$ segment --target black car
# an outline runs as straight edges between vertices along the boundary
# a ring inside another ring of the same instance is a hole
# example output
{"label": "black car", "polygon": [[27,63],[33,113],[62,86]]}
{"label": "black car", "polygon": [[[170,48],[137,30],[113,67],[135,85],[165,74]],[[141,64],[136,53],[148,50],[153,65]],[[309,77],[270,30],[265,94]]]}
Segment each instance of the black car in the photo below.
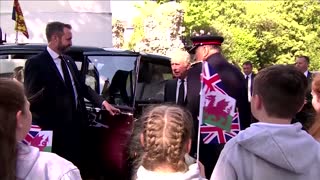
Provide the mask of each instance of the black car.
{"label": "black car", "polygon": [[[104,177],[107,179],[129,179],[129,170],[126,153],[128,138],[131,134],[134,121],[141,113],[144,107],[153,104],[162,103],[164,98],[164,87],[166,80],[172,78],[170,63],[170,58],[163,56],[136,52],[125,50],[79,46],[73,46],[65,53],[74,59],[84,81],[88,85],[112,104],[120,109],[121,113],[116,116],[109,116],[107,111],[94,106],[86,100],[90,124],[87,139],[82,140],[87,142],[88,156],[88,172],[84,173],[94,177]],[[0,77],[12,77],[17,76],[17,72],[24,72],[15,70],[19,69],[23,69],[26,59],[41,52],[46,49],[46,44],[6,44],[0,46]],[[24,81],[22,76],[21,81]]]}

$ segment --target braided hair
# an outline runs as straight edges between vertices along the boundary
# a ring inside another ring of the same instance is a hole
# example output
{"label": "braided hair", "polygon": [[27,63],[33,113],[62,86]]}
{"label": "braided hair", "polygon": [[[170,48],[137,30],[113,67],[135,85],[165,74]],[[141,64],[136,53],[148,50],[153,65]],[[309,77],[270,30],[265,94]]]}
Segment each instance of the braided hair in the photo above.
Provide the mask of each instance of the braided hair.
{"label": "braided hair", "polygon": [[193,127],[192,118],[190,113],[179,107],[174,105],[159,105],[157,106],[148,108],[144,114],[142,115],[140,119],[143,123],[143,138],[142,142],[143,146],[143,153],[141,157],[141,165],[148,170],[153,171],[164,167],[169,169],[175,172],[184,172],[188,170],[188,167],[185,161],[184,157],[187,152],[188,154],[188,145],[191,139]]}

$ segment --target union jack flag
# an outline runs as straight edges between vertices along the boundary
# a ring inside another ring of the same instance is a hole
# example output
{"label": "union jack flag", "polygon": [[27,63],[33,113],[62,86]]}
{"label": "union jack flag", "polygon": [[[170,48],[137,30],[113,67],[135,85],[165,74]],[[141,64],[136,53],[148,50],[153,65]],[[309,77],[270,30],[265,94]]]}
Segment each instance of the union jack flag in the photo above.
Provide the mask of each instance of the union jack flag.
{"label": "union jack flag", "polygon": [[202,86],[200,98],[200,109],[199,118],[200,130],[201,138],[205,144],[223,144],[239,133],[240,129],[239,117],[236,111],[236,100],[227,94],[224,90],[223,83],[220,78],[218,73],[206,62],[203,63],[202,80]]}
{"label": "union jack flag", "polygon": [[30,145],[33,139],[38,135],[41,130],[41,128],[37,125],[31,125],[31,127],[28,133],[25,138],[22,142],[27,145]]}
{"label": "union jack flag", "polygon": [[205,144],[223,144],[230,140],[232,138],[236,136],[240,131],[240,128],[238,114],[237,112],[233,119],[231,127],[231,131],[229,132],[226,131],[221,128],[215,126],[209,125],[205,125],[201,126],[200,130],[201,132],[201,136]]}

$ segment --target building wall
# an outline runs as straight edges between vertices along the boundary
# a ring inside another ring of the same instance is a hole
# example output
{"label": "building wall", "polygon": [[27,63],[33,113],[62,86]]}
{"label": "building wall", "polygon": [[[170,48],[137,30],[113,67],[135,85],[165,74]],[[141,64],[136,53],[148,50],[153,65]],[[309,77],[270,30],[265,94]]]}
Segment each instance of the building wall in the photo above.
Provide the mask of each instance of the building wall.
{"label": "building wall", "polygon": [[[19,33],[18,43],[46,43],[45,28],[46,24],[51,21],[59,21],[71,24],[73,28],[73,45],[83,45],[103,47],[112,47],[112,15],[110,5],[110,1],[84,1],[66,0],[46,1],[19,0],[19,2],[23,12],[25,21],[27,25],[29,35],[29,39],[26,39],[22,33]],[[14,30],[15,21],[11,20],[13,4],[13,0],[0,1],[0,26],[2,29],[3,33],[7,33],[7,43],[15,43],[16,34]]]}

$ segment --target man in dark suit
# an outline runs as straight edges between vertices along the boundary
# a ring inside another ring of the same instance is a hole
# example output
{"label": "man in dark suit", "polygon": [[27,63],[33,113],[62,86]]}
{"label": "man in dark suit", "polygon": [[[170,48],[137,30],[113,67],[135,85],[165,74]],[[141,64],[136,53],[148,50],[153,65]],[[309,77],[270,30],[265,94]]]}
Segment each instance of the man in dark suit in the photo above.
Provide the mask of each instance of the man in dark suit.
{"label": "man in dark suit", "polygon": [[33,122],[38,125],[44,130],[53,130],[53,138],[52,151],[80,166],[81,148],[81,138],[87,119],[87,114],[84,99],[85,97],[92,102],[98,107],[103,107],[113,115],[120,111],[115,108],[102,98],[96,92],[86,85],[84,81],[80,78],[80,74],[73,59],[63,54],[72,44],[72,40],[71,25],[58,22],[50,22],[46,28],[46,33],[48,45],[45,51],[27,60],[25,66],[24,82],[27,96],[30,100],[31,106],[30,108],[33,116]]}
{"label": "man in dark suit", "polygon": [[171,53],[171,66],[172,72],[174,79],[170,80],[167,81],[165,85],[164,97],[164,101],[166,102],[170,102],[175,103],[182,106],[185,106],[186,102],[187,88],[187,72],[190,66],[190,56],[188,52],[180,50],[178,50]]}
{"label": "man in dark suit", "polygon": [[306,102],[304,106],[301,111],[297,114],[295,120],[294,118],[293,122],[301,122],[301,123],[305,129],[308,129],[311,125],[312,124],[314,119],[315,113],[314,109],[312,105],[312,99],[311,90],[312,78],[313,74],[308,70],[310,61],[310,58],[307,56],[298,56],[296,59],[295,65],[297,69],[305,75],[308,81],[308,85],[306,95]]}
{"label": "man in dark suit", "polygon": [[243,66],[244,79],[245,77],[247,91],[248,93],[248,101],[251,102],[252,91],[253,89],[253,82],[255,75],[252,70],[253,70],[253,67],[251,62],[250,61],[246,61],[245,63],[244,61],[242,68]]}
{"label": "man in dark suit", "polygon": [[[250,125],[251,119],[250,107],[249,105],[245,82],[243,75],[236,67],[227,62],[221,53],[221,45],[224,40],[223,37],[204,35],[202,36],[197,36],[192,38],[193,46],[189,51],[191,53],[195,53],[195,57],[198,62],[191,67],[187,75],[188,76],[187,95],[188,102],[186,106],[188,110],[190,110],[194,118],[195,132],[198,132],[198,121],[200,97],[199,93],[201,87],[200,78],[200,74],[202,71],[202,61],[207,61],[215,70],[219,75],[224,87],[225,92],[236,100],[236,106],[239,112],[241,129],[244,129]],[[202,140],[200,140],[200,161],[204,164],[207,178],[209,178],[216,163],[224,144],[204,144]],[[194,139],[192,149],[193,149],[192,153],[195,153],[196,139]]]}

